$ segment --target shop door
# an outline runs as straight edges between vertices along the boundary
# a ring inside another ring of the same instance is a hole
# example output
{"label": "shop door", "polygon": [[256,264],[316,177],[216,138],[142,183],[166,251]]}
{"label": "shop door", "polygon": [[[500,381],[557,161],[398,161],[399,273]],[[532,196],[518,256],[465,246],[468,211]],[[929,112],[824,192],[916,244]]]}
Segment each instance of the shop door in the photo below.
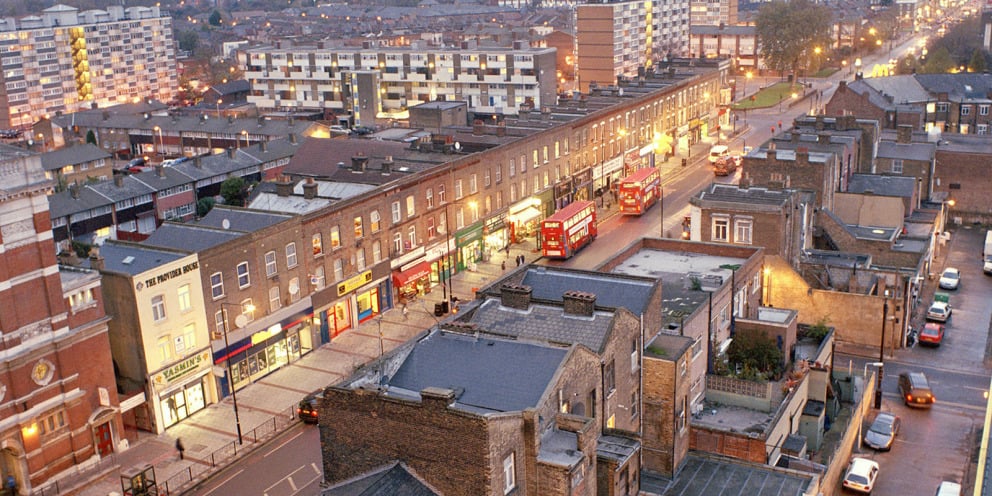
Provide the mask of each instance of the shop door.
{"label": "shop door", "polygon": [[334,304],[333,309],[333,336],[336,336],[348,329],[352,326],[350,302],[346,300]]}
{"label": "shop door", "polygon": [[113,443],[111,430],[109,421],[96,427],[95,432],[96,433],[97,449],[98,454],[102,457],[112,454],[113,450]]}

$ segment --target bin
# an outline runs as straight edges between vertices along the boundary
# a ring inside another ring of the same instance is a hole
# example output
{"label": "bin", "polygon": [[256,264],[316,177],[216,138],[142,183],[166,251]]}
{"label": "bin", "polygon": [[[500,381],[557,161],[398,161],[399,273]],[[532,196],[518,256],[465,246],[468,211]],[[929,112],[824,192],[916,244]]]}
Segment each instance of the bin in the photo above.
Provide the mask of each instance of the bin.
{"label": "bin", "polygon": [[443,308],[442,303],[436,303],[434,306],[434,316],[435,316],[439,317],[444,315],[444,311]]}

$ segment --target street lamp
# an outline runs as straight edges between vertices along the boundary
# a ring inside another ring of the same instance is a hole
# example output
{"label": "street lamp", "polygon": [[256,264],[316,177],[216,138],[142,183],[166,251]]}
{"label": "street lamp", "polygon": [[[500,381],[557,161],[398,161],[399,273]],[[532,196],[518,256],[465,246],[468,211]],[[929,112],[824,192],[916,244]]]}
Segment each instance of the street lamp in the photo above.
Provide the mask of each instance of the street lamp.
{"label": "street lamp", "polygon": [[664,222],[665,218],[664,211],[664,189],[662,185],[660,188],[659,204],[660,208],[660,237],[664,239]]}
{"label": "street lamp", "polygon": [[753,75],[751,71],[748,71],[746,74],[744,88],[744,95],[746,98],[746,93],[747,83],[752,79]]}
{"label": "street lamp", "polygon": [[220,104],[224,102],[223,101],[222,99],[218,99],[216,102],[216,111],[218,119],[221,117],[220,111],[219,108]]}
{"label": "street lamp", "polygon": [[[446,243],[444,259],[447,266],[447,283],[442,282],[443,298],[447,307],[446,310],[450,311],[452,307],[453,287],[447,288],[451,283],[454,265],[451,258],[451,232],[452,226],[448,208],[450,204],[459,205],[462,201],[457,200],[450,202],[445,202],[444,207]],[[478,206],[476,202],[470,200],[467,203],[470,208],[474,209]],[[443,277],[444,272],[440,271]],[[457,263],[457,253],[455,260]]]}
{"label": "street lamp", "polygon": [[[871,362],[869,363],[865,363],[863,373],[863,381],[867,380],[867,368],[870,366],[878,368],[879,374],[881,374],[882,368],[885,364],[881,362]],[[861,418],[860,416],[858,442],[860,447],[863,437],[864,410],[862,405]],[[881,390],[881,384],[879,381],[876,391],[876,396]],[[878,405],[875,406],[878,408]]]}
{"label": "street lamp", "polygon": [[230,303],[220,302],[224,319],[224,325],[223,332],[226,354],[225,359],[227,370],[228,382],[230,389],[232,398],[236,424],[237,436],[239,445],[243,445],[243,439],[235,386],[231,365],[228,334],[229,318],[226,306],[237,306],[242,312],[235,318],[235,325],[240,329],[244,328],[248,321],[245,313],[254,311],[254,305],[250,304],[245,305]]}
{"label": "street lamp", "polygon": [[[247,149],[248,145],[248,134],[247,130],[243,130],[242,129],[241,134],[244,138],[245,142],[245,146]],[[240,140],[238,142],[240,145]]]}

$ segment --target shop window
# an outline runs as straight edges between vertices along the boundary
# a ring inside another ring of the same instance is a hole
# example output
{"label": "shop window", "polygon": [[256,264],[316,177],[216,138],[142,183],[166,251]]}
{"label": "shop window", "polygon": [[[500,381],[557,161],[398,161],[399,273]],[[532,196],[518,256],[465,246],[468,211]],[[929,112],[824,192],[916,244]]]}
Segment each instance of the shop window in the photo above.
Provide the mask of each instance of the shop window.
{"label": "shop window", "polygon": [[274,312],[281,308],[280,290],[279,286],[274,286],[269,289],[269,311]]}
{"label": "shop window", "polygon": [[192,309],[190,293],[190,284],[186,284],[179,287],[177,291],[178,302],[179,308],[181,313],[185,313],[190,311]]}
{"label": "shop window", "polygon": [[391,209],[392,223],[395,224],[399,223],[401,220],[401,206],[399,201],[394,201],[391,205]]}
{"label": "shop window", "polygon": [[249,266],[247,262],[243,262],[238,264],[236,269],[239,287],[241,289],[247,288],[250,284]]}
{"label": "shop window", "polygon": [[375,240],[372,245],[373,264],[379,264],[382,260],[381,243],[379,240]]}
{"label": "shop window", "polygon": [[152,317],[155,322],[159,322],[165,320],[166,316],[166,312],[164,299],[164,295],[157,295],[152,297],[151,301]]}
{"label": "shop window", "polygon": [[216,299],[224,296],[224,292],[223,279],[222,273],[218,272],[211,274],[210,278],[211,290],[212,299]]}
{"label": "shop window", "polygon": [[274,251],[270,251],[264,254],[266,276],[270,278],[275,276],[277,274],[276,259],[276,255]]}
{"label": "shop window", "polygon": [[335,282],[341,281],[344,277],[343,266],[343,261],[340,259],[336,259],[333,264],[334,278]]}
{"label": "shop window", "polygon": [[331,249],[335,250],[341,247],[341,242],[339,226],[335,225],[330,228],[330,237]]}
{"label": "shop window", "polygon": [[406,197],[406,203],[407,219],[411,218],[415,216],[415,198],[412,194]]}
{"label": "shop window", "polygon": [[363,226],[363,220],[361,216],[356,216],[354,219],[354,231],[356,239],[361,239],[364,233]]}
{"label": "shop window", "polygon": [[322,242],[321,233],[316,233],[312,235],[312,240],[313,256],[315,257],[319,256],[323,254]]}
{"label": "shop window", "polygon": [[365,251],[364,247],[359,247],[356,251],[355,255],[356,257],[356,266],[359,271],[365,270],[366,266],[366,260]]}
{"label": "shop window", "polygon": [[285,248],[287,264],[287,267],[290,268],[297,266],[297,256],[295,242],[290,242],[292,243],[287,244]]}
{"label": "shop window", "polygon": [[372,210],[370,213],[370,225],[372,233],[376,233],[380,231],[381,227],[381,219],[378,210]]}

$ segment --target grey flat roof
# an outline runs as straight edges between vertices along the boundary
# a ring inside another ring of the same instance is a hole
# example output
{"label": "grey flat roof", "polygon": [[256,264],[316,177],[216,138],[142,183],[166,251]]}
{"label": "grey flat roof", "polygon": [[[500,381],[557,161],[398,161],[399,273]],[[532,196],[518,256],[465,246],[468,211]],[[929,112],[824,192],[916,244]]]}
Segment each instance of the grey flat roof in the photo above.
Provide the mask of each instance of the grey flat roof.
{"label": "grey flat roof", "polygon": [[803,476],[796,473],[759,465],[746,464],[733,461],[690,454],[684,461],[678,473],[663,495],[668,496],[802,496],[810,488],[813,476]]}
{"label": "grey flat roof", "polygon": [[570,468],[581,462],[584,458],[580,450],[578,451],[577,433],[556,429],[552,429],[542,436],[540,446],[540,450],[537,456],[538,460],[563,467]]}
{"label": "grey flat roof", "polygon": [[208,214],[198,221],[195,225],[220,229],[244,232],[253,232],[292,218],[290,215],[272,213],[268,212],[234,208],[227,206],[217,205]]}
{"label": "grey flat roof", "polygon": [[187,254],[178,253],[129,244],[125,245],[108,241],[99,248],[100,254],[104,259],[104,270],[112,272],[124,273],[133,276],[175,261],[188,256]]}
{"label": "grey flat roof", "polygon": [[648,279],[638,280],[619,276],[615,274],[558,270],[540,266],[531,266],[527,269],[521,284],[528,286],[532,289],[532,298],[561,302],[564,292],[578,289],[596,295],[596,305],[613,308],[626,308],[637,316],[646,313],[655,281]]}
{"label": "grey flat roof", "polygon": [[848,193],[860,193],[871,192],[877,195],[911,198],[917,187],[917,182],[914,177],[904,176],[897,176],[870,174],[852,174],[849,180]]}
{"label": "grey flat roof", "polygon": [[753,187],[743,188],[733,184],[711,183],[709,187],[698,192],[692,200],[715,202],[724,202],[743,207],[750,205],[768,205],[780,207],[785,205],[794,190],[771,189],[760,187]]}
{"label": "grey flat roof", "polygon": [[[569,353],[569,349],[540,344],[473,336],[442,331],[435,331],[416,343],[396,372],[387,382],[387,395],[394,395],[392,388],[398,388],[418,394],[427,387],[447,388],[457,392],[454,407],[478,413],[520,411],[537,405],[555,374]],[[396,391],[396,396],[407,396],[401,391]]]}
{"label": "grey flat roof", "polygon": [[612,328],[614,313],[597,311],[590,317],[564,314],[562,307],[532,303],[528,310],[520,310],[502,306],[500,298],[487,298],[471,315],[469,321],[475,324],[481,329],[497,334],[555,343],[583,344],[595,353],[600,353]]}
{"label": "grey flat roof", "polygon": [[245,234],[240,232],[169,222],[165,222],[141,243],[147,245],[193,252],[198,252],[228,242]]}

